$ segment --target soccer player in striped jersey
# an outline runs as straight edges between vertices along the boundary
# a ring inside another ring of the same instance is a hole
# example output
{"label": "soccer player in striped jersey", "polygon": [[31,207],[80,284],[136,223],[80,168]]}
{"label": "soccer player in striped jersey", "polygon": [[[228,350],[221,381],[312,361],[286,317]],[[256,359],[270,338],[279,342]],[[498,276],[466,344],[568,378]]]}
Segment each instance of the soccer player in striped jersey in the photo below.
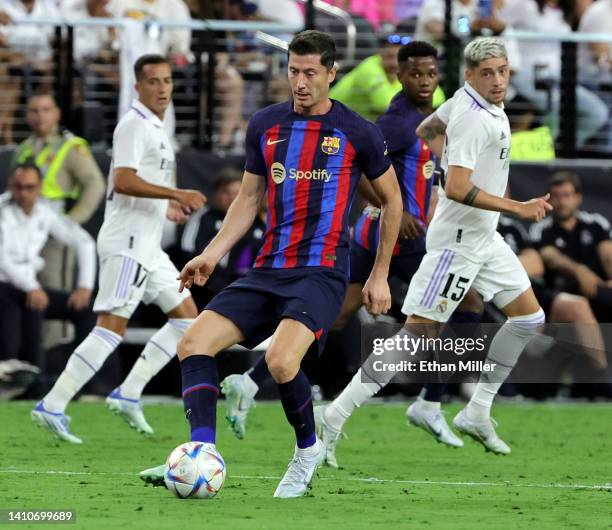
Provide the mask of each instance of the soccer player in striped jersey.
{"label": "soccer player in striped jersey", "polygon": [[288,75],[294,100],[265,108],[252,116],[247,133],[245,172],[239,194],[227,213],[221,230],[201,254],[186,264],[180,274],[181,286],[203,285],[219,261],[249,229],[257,213],[260,200],[267,189],[268,219],[263,245],[252,270],[218,294],[188,329],[178,348],[183,380],[183,401],[191,427],[191,440],[212,444],[216,443],[216,404],[219,388],[215,355],[238,342],[251,348],[272,335],[266,355],[267,366],[277,385],[287,420],[295,430],[296,448],[288,469],[273,495],[284,498],[304,495],[318,464],[324,459],[324,447],[316,436],[310,384],[300,368],[302,358],[313,342],[322,348],[326,335],[339,313],[348,284],[349,242],[348,213],[359,180],[364,173],[381,201],[381,235],[375,262],[363,289],[364,304],[375,315],[390,309],[391,297],[387,280],[393,248],[398,236],[402,207],[396,175],[386,153],[383,136],[377,127],[340,103],[329,99],[329,86],[335,76],[335,45],[330,36],[317,31],[305,31],[295,37],[289,47]]}
{"label": "soccer player in striped jersey", "polygon": [[[393,250],[389,274],[409,283],[425,254],[425,232],[434,180],[435,156],[424,141],[417,137],[416,128],[427,115],[431,114],[433,95],[438,85],[437,50],[426,42],[414,41],[401,47],[398,54],[399,69],[398,76],[403,88],[393,99],[388,110],[377,122],[385,138],[390,158],[395,169],[402,196],[404,209],[399,238]],[[356,224],[351,244],[350,265],[350,282],[341,312],[334,325],[334,329],[342,329],[362,304],[361,292],[373,266],[380,235],[380,201],[366,180],[361,179],[358,191],[373,205],[365,208]],[[236,436],[242,440],[246,429],[246,419],[260,385],[270,376],[263,355],[247,373],[229,375],[221,384],[227,399],[227,418]],[[435,433],[440,442],[452,446],[462,446],[463,442],[452,433],[438,407],[432,414],[422,414],[419,408],[410,421]],[[480,300],[469,295],[452,322],[471,323],[480,321]],[[431,384],[424,389],[422,403],[437,400],[430,395],[439,391],[438,386]],[[328,447],[327,458],[329,464],[336,467],[333,447]],[[331,438],[337,441],[341,430],[330,425]],[[333,416],[331,408],[328,413],[333,424]]]}

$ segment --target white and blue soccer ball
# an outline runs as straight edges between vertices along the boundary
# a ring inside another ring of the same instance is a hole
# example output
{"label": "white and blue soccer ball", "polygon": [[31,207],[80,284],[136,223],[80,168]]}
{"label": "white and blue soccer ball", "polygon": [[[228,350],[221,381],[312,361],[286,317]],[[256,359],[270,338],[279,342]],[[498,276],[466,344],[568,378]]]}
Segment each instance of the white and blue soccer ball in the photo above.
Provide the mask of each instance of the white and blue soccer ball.
{"label": "white and blue soccer ball", "polygon": [[197,442],[188,442],[180,445],[171,452],[166,462],[167,470],[164,478],[167,488],[175,495],[180,498],[196,498],[205,499],[214,497],[223,486],[226,476],[226,468],[224,460],[212,444]]}

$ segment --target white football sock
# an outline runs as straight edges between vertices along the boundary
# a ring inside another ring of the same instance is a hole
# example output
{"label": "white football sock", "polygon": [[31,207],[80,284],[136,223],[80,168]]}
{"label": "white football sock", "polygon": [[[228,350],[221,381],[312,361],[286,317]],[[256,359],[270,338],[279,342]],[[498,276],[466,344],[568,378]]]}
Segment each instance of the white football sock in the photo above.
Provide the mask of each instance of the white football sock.
{"label": "white football sock", "polygon": [[441,410],[441,401],[431,401],[425,400],[423,396],[424,396],[426,392],[425,388],[423,388],[417,397],[418,407],[426,411]]}
{"label": "white football sock", "polygon": [[110,354],[118,347],[122,340],[121,336],[103,327],[96,326],[71,355],[64,370],[49,393],[43,399],[43,405],[46,410],[57,413],[64,411],[68,403],[74,396],[100,369]]}
{"label": "white football sock", "polygon": [[[383,358],[372,353],[338,397],[325,409],[325,420],[334,430],[341,430],[344,424],[353,412],[357,408],[387,385],[396,374],[392,371],[374,372],[373,367],[375,359],[382,359],[386,362],[396,363],[408,357],[408,351],[394,349],[385,351]],[[404,336],[413,336],[403,327],[393,338],[399,338],[394,344],[401,344]]]}
{"label": "white football sock", "polygon": [[496,334],[491,344],[487,358],[487,364],[494,365],[491,371],[481,373],[479,381],[470,401],[466,407],[466,414],[470,420],[478,422],[489,419],[491,407],[498,390],[509,375],[517,362],[522,352],[531,339],[536,335],[540,327],[545,321],[545,314],[541,308],[538,312],[528,315],[517,317],[510,317]]}
{"label": "white football sock", "polygon": [[250,376],[248,372],[242,373],[242,381],[244,393],[250,398],[254,398],[260,388]]}
{"label": "white football sock", "polygon": [[140,399],[144,388],[149,382],[176,354],[176,347],[188,326],[192,323],[194,319],[169,319],[167,323],[150,338],[129,374],[120,386],[121,396],[130,399]]}

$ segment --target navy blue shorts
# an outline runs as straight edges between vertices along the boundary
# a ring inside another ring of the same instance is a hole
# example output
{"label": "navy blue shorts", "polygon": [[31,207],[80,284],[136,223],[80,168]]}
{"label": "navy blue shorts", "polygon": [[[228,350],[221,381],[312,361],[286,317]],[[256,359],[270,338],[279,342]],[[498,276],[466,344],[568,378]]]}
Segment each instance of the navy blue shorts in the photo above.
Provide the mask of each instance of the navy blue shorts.
{"label": "navy blue shorts", "polygon": [[253,348],[272,335],[283,318],[289,318],[300,322],[313,331],[317,339],[320,353],[322,352],[328,332],[340,312],[348,284],[348,278],[342,273],[326,267],[301,267],[292,269],[252,269],[243,277],[234,282],[224,289],[210,301],[206,308],[220,314],[233,322],[241,331],[245,338],[241,344],[248,348]]}
{"label": "navy blue shorts", "polygon": [[[350,282],[363,284],[367,281],[375,261],[375,256],[356,242],[351,241],[350,254]],[[389,277],[397,277],[409,284],[412,277],[416,272],[426,252],[417,252],[413,254],[401,255],[392,257],[390,267]]]}

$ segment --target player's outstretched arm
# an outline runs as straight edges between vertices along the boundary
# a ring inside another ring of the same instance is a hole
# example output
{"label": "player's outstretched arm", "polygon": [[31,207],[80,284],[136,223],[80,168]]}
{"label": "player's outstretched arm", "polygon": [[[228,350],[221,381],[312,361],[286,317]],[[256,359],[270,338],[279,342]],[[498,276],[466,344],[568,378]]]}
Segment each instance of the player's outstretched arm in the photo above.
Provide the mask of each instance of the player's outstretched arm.
{"label": "player's outstretched arm", "polygon": [[384,174],[372,181],[372,186],[381,203],[380,238],[374,265],[363,290],[364,303],[369,311],[374,314],[384,313],[391,308],[391,297],[387,280],[393,249],[397,241],[402,213],[402,203],[401,194],[394,169],[391,165]]}
{"label": "player's outstretched arm", "polygon": [[194,283],[200,286],[204,285],[220,259],[227,254],[236,243],[245,235],[252,225],[257,213],[259,204],[265,193],[265,177],[253,174],[245,171],[240,190],[236,198],[232,203],[217,234],[201,253],[186,264],[179,275],[181,292],[184,287],[191,287]]}
{"label": "player's outstretched arm", "polygon": [[470,178],[472,173],[471,169],[460,166],[451,165],[448,169],[445,187],[446,196],[450,199],[476,208],[510,214],[523,219],[538,222],[544,218],[554,208],[547,202],[550,194],[523,202],[493,195],[486,192],[473,184]]}
{"label": "player's outstretched arm", "polygon": [[157,185],[150,183],[139,177],[134,169],[123,167],[115,168],[114,175],[114,192],[137,197],[159,199],[170,199],[175,200],[189,212],[195,211],[201,208],[206,202],[206,197],[198,190],[176,189]]}

